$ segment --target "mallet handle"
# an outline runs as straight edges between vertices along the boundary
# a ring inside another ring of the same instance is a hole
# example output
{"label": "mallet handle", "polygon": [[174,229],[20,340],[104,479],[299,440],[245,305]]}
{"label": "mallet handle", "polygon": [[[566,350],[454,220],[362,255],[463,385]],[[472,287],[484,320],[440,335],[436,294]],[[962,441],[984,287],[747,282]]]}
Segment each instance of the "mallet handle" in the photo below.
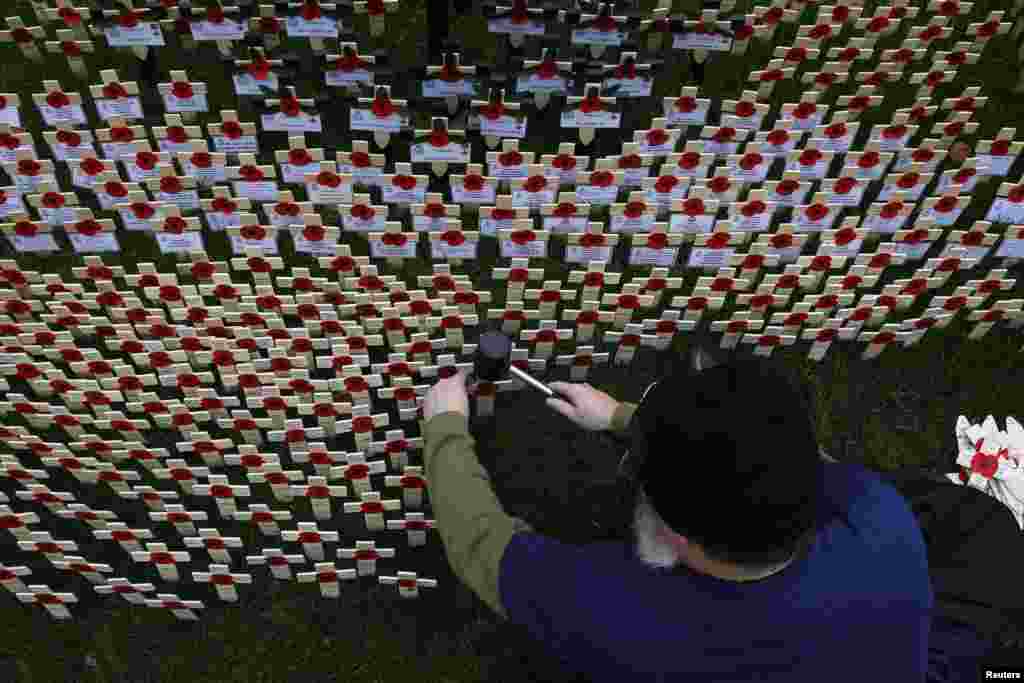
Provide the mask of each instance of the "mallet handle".
{"label": "mallet handle", "polygon": [[517,377],[529,385],[549,396],[554,396],[555,392],[546,385],[514,366],[510,366],[509,370],[511,374]]}

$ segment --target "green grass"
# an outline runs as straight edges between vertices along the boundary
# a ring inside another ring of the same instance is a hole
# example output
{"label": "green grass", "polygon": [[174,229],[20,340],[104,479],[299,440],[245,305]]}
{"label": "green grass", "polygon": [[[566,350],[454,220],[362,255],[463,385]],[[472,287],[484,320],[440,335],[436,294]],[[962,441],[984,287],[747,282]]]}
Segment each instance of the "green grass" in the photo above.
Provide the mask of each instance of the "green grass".
{"label": "green grass", "polygon": [[[245,607],[208,610],[194,628],[181,628],[173,617],[154,610],[116,608],[86,622],[53,623],[42,610],[16,606],[8,599],[0,625],[0,658],[13,658],[13,664],[0,662],[23,682],[79,681],[86,683],[131,680],[138,660],[133,638],[161,633],[165,643],[159,649],[160,680],[227,682],[290,681],[468,681],[497,680],[497,673],[480,651],[481,634],[496,628],[493,617],[475,621],[468,617],[461,633],[428,635],[433,630],[423,626],[424,653],[412,653],[400,647],[392,637],[397,623],[408,625],[417,612],[413,605],[395,607],[392,623],[370,619],[362,640],[335,638],[325,642],[322,629],[310,619],[310,604],[319,599],[312,585],[281,585],[261,623]],[[865,362],[839,341],[822,363],[809,362],[800,351],[779,350],[774,359],[811,387],[816,406],[818,438],[833,453],[846,446],[867,465],[880,470],[932,465],[940,456],[951,459],[952,430],[958,413],[979,420],[992,413],[1000,420],[1024,400],[1018,380],[1020,338],[998,331],[975,343],[966,339],[966,326],[958,321],[943,332],[930,333],[916,348],[887,350],[877,361]],[[1006,38],[995,38],[978,65],[963,67],[955,84],[942,88],[940,98],[980,84],[990,100],[983,112],[979,133],[967,142],[992,136],[999,128],[1024,121],[1024,97],[1009,92],[1016,80],[1015,46]],[[408,66],[420,64],[426,28],[425,0],[402,0],[402,13],[390,19],[390,30],[379,40],[366,39],[360,46],[388,52],[393,63]],[[0,69],[0,92],[17,92],[28,102],[31,93],[41,91],[41,74],[59,78],[67,90],[82,89],[57,57],[49,56],[44,67],[27,67],[14,47],[0,47],[0,62],[20,67]],[[754,43],[746,56],[720,58],[709,66],[704,92],[715,97],[735,98],[745,88],[741,77],[768,58],[769,46]],[[192,78],[210,82],[214,102],[231,103],[230,83],[211,48],[203,48],[202,57],[182,58]],[[453,38],[461,39],[466,55],[485,62],[495,58],[494,42],[481,18],[461,17],[453,23]],[[172,270],[174,258],[160,256],[153,241],[143,234],[122,235],[123,254],[105,260],[126,265],[132,273],[138,261],[155,261],[161,271]],[[73,254],[59,254],[46,258],[20,258],[21,267],[71,277],[70,268],[81,263]],[[894,109],[909,106],[914,100],[911,87],[886,86],[886,106],[862,119],[866,124],[887,121]],[[686,70],[671,61],[656,79],[656,96],[677,95]],[[641,388],[629,371],[599,385],[619,397],[635,396]],[[963,225],[980,218],[996,189],[996,182],[981,183]],[[92,59],[92,68],[120,68],[123,77],[132,72],[129,57],[102,49],[103,61]],[[544,131],[535,131],[521,149],[550,152],[554,145]],[[207,250],[218,261],[230,256],[224,235],[212,235]],[[294,255],[289,240],[282,240],[282,256],[294,267],[313,265],[311,258]],[[519,436],[512,427],[498,435],[497,446],[514,454]],[[772,98],[775,102],[796,100],[800,91],[796,84],[782,84]],[[564,277],[569,268],[553,258],[543,262],[548,278]],[[427,261],[410,263],[401,273],[410,280],[432,269]],[[357,256],[369,253],[364,238],[348,235]],[[481,265],[497,261],[494,244],[483,245]],[[777,44],[785,44],[796,32],[795,26],[783,26]],[[692,340],[680,334],[673,351],[685,354]],[[885,282],[911,274],[913,266],[891,270]],[[700,274],[686,271],[682,293],[688,292]],[[971,18],[975,20],[996,4],[978,2]],[[96,657],[96,669],[80,669],[86,653]],[[675,11],[693,12],[696,2],[676,3]],[[900,45],[900,35],[881,41],[881,49]],[[28,111],[28,127],[41,130],[39,117]],[[937,295],[947,294],[959,280],[955,277]],[[501,680],[517,680],[515,671],[505,670]],[[252,111],[241,105],[242,119],[253,120]],[[481,272],[481,286],[491,282],[486,267]],[[652,352],[644,350],[643,363],[652,361]],[[727,317],[734,308],[730,303],[719,317]],[[1019,286],[1005,298],[1020,297]],[[626,269],[626,280],[641,269]],[[502,305],[503,294],[497,290],[496,305]]]}

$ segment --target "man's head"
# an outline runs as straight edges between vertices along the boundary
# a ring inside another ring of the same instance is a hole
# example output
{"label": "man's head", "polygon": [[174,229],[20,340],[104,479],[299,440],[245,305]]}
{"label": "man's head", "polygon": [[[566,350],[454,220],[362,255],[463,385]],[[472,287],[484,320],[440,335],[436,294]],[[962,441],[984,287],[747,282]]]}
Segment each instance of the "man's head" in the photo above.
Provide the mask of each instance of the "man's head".
{"label": "man's head", "polygon": [[786,563],[815,530],[821,492],[821,460],[808,408],[799,390],[765,361],[745,360],[715,367],[695,375],[676,373],[660,381],[647,392],[631,422],[637,483],[640,493],[634,520],[638,554],[650,565],[668,568],[681,562],[706,573],[730,567],[737,576],[755,574]]}

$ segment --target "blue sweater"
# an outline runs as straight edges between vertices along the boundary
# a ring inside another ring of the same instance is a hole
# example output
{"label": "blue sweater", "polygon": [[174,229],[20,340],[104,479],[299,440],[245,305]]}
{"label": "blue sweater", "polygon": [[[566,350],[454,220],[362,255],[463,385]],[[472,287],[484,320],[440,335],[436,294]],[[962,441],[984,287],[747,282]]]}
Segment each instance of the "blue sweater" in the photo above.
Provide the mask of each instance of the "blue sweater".
{"label": "blue sweater", "polygon": [[804,557],[775,575],[751,583],[730,582],[680,568],[669,572],[648,567],[636,559],[631,542],[605,542],[581,546],[569,545],[535,533],[516,533],[502,557],[499,584],[501,599],[511,621],[522,624],[572,671],[584,672],[593,682],[678,681],[685,683],[748,683],[753,681],[855,683],[919,683],[925,680],[930,619],[934,602],[924,541],[915,517],[902,496],[877,475],[856,464],[823,464],[828,512],[823,514],[817,535]]}

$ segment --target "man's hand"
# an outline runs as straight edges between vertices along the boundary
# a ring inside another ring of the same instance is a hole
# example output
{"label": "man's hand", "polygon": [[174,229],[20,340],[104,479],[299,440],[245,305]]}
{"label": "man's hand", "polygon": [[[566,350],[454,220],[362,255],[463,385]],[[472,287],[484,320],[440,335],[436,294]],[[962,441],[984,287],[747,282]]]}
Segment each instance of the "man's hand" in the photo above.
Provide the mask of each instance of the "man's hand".
{"label": "man's hand", "polygon": [[469,371],[464,369],[459,371],[450,378],[439,380],[425,395],[422,407],[424,420],[428,421],[436,415],[446,412],[454,411],[469,417],[469,404],[466,386],[466,381]]}
{"label": "man's hand", "polygon": [[550,398],[546,399],[546,404],[555,411],[560,413],[584,429],[595,431],[606,430],[610,428],[612,418],[620,403],[607,394],[592,387],[588,384],[573,384],[562,382],[551,382],[549,387],[569,400]]}

